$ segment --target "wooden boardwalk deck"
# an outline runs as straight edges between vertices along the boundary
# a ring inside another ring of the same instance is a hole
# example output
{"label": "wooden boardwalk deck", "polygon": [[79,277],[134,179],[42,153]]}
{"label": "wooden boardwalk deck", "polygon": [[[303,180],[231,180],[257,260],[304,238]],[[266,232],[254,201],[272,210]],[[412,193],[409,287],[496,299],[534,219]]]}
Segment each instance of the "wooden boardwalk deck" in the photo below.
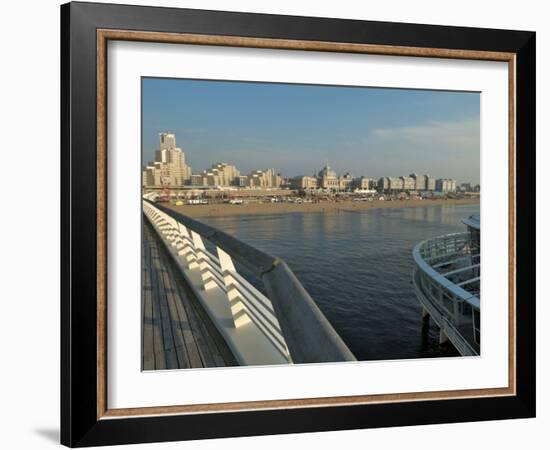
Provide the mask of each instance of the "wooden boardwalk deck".
{"label": "wooden boardwalk deck", "polygon": [[142,256],[142,315],[143,319],[142,340],[142,370],[151,370],[208,367],[235,366],[237,363],[226,343],[191,290],[162,242],[145,217],[143,221]]}

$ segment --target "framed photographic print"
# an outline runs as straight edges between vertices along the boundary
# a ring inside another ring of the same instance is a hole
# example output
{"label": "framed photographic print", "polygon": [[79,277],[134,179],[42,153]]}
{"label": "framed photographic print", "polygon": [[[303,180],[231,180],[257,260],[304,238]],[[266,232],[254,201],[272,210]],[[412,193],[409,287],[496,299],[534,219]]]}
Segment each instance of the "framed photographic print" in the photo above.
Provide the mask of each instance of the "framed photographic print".
{"label": "framed photographic print", "polygon": [[84,446],[532,417],[535,413],[535,189],[535,33],[531,32],[70,2],[61,7],[62,99],[62,343],[62,444]]}

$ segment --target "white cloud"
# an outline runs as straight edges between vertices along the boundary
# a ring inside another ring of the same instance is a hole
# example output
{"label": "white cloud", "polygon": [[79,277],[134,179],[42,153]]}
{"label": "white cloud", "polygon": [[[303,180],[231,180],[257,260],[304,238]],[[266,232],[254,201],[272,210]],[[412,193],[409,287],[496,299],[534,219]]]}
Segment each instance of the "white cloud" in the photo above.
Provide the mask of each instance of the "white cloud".
{"label": "white cloud", "polygon": [[410,146],[418,149],[433,150],[439,148],[443,153],[447,155],[452,152],[461,151],[465,151],[469,153],[472,151],[479,151],[480,143],[480,134],[479,119],[466,119],[458,121],[429,121],[423,125],[388,128],[378,128],[371,131],[368,141],[373,140],[380,144],[384,143],[396,147],[401,147]]}
{"label": "white cloud", "polygon": [[479,117],[453,121],[443,120],[431,120],[419,125],[411,126],[382,127],[372,129],[363,137],[350,137],[341,141],[346,150],[339,152],[334,165],[336,169],[351,170],[354,175],[381,176],[398,176],[413,173],[428,173],[437,177],[449,177],[464,181],[478,182],[480,163],[480,130]]}

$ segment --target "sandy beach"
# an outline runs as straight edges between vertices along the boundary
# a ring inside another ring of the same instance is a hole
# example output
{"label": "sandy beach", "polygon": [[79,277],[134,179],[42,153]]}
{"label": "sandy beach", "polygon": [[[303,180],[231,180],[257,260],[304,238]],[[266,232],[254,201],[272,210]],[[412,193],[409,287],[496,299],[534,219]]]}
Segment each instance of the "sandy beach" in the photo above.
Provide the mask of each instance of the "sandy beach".
{"label": "sandy beach", "polygon": [[301,213],[329,213],[352,212],[361,211],[376,208],[398,208],[443,205],[456,205],[479,204],[479,199],[436,199],[432,200],[401,200],[385,201],[375,200],[371,202],[358,202],[350,201],[295,204],[291,203],[251,203],[238,205],[226,204],[202,205],[190,205],[176,206],[172,204],[167,206],[190,217],[212,217],[246,215],[263,215],[278,214]]}

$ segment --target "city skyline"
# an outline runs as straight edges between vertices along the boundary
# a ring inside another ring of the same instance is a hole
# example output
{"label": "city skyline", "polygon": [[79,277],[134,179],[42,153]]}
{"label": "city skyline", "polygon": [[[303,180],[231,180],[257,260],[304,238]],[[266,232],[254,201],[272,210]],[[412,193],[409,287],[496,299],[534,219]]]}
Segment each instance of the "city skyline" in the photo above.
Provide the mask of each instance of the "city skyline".
{"label": "city skyline", "polygon": [[327,161],[338,173],[350,172],[355,176],[383,177],[414,173],[428,173],[440,177],[453,178],[461,182],[479,183],[479,94],[475,93],[346,87],[145,78],[143,82],[143,166],[154,159],[159,133],[169,131],[178,135],[178,142],[194,172],[209,168],[214,163],[223,161],[238,166],[242,172],[251,172],[258,168],[273,167],[285,177],[309,175],[321,169]]}
{"label": "city skyline", "polygon": [[[235,186],[243,188],[258,187],[270,188],[284,186],[289,186],[298,189],[324,189],[347,190],[353,188],[361,190],[406,191],[428,191],[455,192],[457,188],[457,180],[447,178],[436,178],[432,175],[414,173],[397,177],[385,176],[378,179],[362,175],[357,177],[348,172],[341,174],[336,173],[327,163],[322,170],[311,175],[302,175],[285,179],[285,177],[273,168],[265,169],[257,169],[245,175],[236,166],[223,162],[213,163],[209,169],[193,173],[191,166],[187,164],[185,152],[177,145],[175,133],[161,133],[159,137],[159,149],[155,150],[155,159],[143,167],[142,178],[143,187],[168,186]],[[472,182],[464,182],[460,184],[474,186]],[[479,184],[475,185],[479,191]]]}

